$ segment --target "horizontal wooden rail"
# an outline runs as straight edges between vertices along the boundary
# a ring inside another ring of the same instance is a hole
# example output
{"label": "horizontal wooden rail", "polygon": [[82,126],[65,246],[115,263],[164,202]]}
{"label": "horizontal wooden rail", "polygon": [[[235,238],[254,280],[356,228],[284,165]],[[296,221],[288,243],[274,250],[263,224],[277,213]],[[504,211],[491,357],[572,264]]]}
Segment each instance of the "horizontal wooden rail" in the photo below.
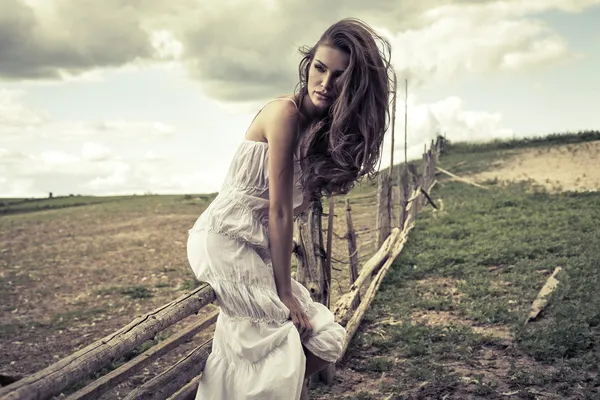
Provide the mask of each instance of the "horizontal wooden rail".
{"label": "horizontal wooden rail", "polygon": [[155,346],[113,371],[105,375],[68,397],[67,400],[88,400],[95,399],[118,384],[131,376],[156,359],[160,357],[203,330],[214,324],[219,314],[219,310],[214,310],[205,317],[194,323],[175,335]]}
{"label": "horizontal wooden rail", "polygon": [[61,393],[64,389],[81,380],[91,375],[110,363],[153,337],[159,332],[188,316],[197,312],[203,307],[215,300],[215,292],[205,283],[193,291],[144,315],[133,320],[130,324],[45,368],[10,385],[0,389],[0,400],[45,400]]}
{"label": "horizontal wooden rail", "polygon": [[212,346],[212,339],[195,348],[182,359],[162,373],[140,386],[130,393],[124,400],[163,400],[177,392],[187,383],[199,375],[203,370],[207,359],[211,352]]}

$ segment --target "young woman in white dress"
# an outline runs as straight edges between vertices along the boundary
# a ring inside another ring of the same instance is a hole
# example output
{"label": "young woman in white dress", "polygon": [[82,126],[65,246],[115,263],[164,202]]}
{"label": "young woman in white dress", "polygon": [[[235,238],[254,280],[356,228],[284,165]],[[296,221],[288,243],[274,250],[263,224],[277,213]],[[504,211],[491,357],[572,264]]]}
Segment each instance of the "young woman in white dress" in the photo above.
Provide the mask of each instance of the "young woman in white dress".
{"label": "young woman in white dress", "polygon": [[218,195],[189,231],[188,258],[192,269],[199,280],[209,283],[216,293],[220,312],[215,328],[212,351],[206,363],[197,392],[197,400],[241,400],[308,399],[306,381],[308,377],[339,358],[345,337],[345,329],[334,321],[332,313],[322,304],[313,302],[307,289],[291,278],[290,267],[294,216],[306,209],[310,202],[326,195],[347,193],[359,178],[373,173],[380,156],[385,132],[389,124],[390,64],[390,44],[359,19],[344,19],[330,26],[313,47],[302,49],[303,58],[299,66],[299,84],[295,93],[271,100],[259,112],[250,125],[232,160],[229,171]]}

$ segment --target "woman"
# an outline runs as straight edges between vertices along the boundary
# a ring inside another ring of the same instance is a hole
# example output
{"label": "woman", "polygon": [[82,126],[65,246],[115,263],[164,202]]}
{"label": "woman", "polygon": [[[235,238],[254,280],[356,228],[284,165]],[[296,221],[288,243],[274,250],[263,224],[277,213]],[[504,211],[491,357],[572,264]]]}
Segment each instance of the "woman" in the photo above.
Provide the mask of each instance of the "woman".
{"label": "woman", "polygon": [[[188,256],[191,267],[199,280],[209,283],[216,293],[221,312],[216,323],[212,350],[198,387],[197,398],[202,400],[277,399],[307,399],[306,378],[339,359],[345,336],[345,329],[335,322],[332,314],[324,305],[312,301],[308,290],[291,278],[290,267],[294,216],[305,210],[311,201],[326,195],[347,193],[361,176],[373,173],[381,152],[384,135],[389,119],[389,44],[364,23],[355,19],[344,19],[331,26],[314,47],[302,50],[304,57],[299,65],[300,84],[296,93],[271,100],[255,117],[236,153],[218,196],[202,214],[189,232]],[[377,45],[377,40],[382,43],[382,50]]]}

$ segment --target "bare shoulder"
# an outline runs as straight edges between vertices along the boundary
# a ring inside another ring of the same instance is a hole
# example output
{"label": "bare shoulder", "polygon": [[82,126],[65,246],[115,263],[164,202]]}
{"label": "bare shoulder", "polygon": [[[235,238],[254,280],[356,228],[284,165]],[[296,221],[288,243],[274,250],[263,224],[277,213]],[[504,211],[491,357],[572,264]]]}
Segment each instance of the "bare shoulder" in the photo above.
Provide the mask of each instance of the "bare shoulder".
{"label": "bare shoulder", "polygon": [[284,140],[282,141],[294,140],[297,133],[298,119],[298,110],[293,102],[282,98],[281,100],[273,101],[266,105],[262,112],[261,126],[265,139],[269,142]]}
{"label": "bare shoulder", "polygon": [[287,136],[286,132],[288,132],[295,129],[298,119],[298,112],[296,104],[291,95],[279,97],[271,101],[260,110],[252,122],[246,133],[246,138],[251,140],[262,141],[269,141],[277,138],[272,136]]}

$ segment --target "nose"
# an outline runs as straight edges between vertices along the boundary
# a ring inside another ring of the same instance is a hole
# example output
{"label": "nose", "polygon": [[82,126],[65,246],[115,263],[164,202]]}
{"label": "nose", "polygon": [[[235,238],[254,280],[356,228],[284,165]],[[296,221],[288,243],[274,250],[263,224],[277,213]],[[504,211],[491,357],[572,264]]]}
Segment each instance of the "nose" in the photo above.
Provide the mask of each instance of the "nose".
{"label": "nose", "polygon": [[330,90],[331,88],[331,80],[332,82],[331,76],[332,75],[328,74],[323,78],[322,84],[323,88],[327,90]]}

